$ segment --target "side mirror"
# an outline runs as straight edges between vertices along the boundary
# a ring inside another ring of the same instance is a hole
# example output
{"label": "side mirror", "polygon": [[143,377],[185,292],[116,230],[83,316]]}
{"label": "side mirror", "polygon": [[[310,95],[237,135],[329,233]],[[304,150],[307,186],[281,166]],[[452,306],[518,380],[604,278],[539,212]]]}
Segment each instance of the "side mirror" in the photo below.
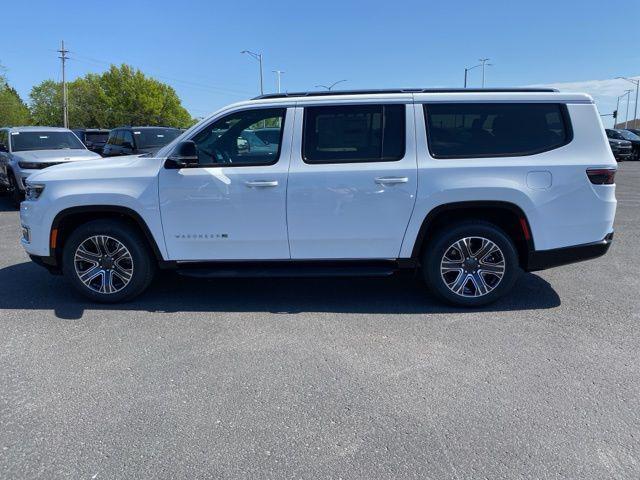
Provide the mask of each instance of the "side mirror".
{"label": "side mirror", "polygon": [[8,148],[7,147],[4,143],[0,143],[0,152],[8,152]]}
{"label": "side mirror", "polygon": [[192,141],[182,141],[177,144],[173,151],[167,159],[165,163],[165,168],[170,168],[174,169],[194,167],[199,165],[199,161],[196,144]]}

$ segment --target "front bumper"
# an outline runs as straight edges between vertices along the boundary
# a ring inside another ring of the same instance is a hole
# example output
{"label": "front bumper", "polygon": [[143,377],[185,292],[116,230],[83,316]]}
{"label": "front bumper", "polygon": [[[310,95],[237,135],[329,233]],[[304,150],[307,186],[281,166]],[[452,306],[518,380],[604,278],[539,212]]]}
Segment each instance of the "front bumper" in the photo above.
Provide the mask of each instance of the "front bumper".
{"label": "front bumper", "polygon": [[601,241],[585,244],[555,249],[534,251],[529,252],[525,269],[527,271],[537,271],[578,262],[596,258],[606,254],[613,240],[613,232],[611,232]]}

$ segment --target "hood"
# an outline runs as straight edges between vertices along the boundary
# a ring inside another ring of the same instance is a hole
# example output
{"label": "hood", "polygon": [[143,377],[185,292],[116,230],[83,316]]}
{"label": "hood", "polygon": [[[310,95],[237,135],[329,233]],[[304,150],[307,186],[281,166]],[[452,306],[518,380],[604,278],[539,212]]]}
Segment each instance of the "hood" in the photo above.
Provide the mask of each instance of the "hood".
{"label": "hood", "polygon": [[38,181],[61,180],[66,178],[70,179],[117,178],[126,178],[134,173],[130,170],[135,167],[142,167],[146,168],[153,163],[153,158],[132,155],[130,156],[108,157],[105,158],[98,156],[98,159],[88,162],[69,162],[56,165],[49,167],[31,175],[28,180]]}
{"label": "hood", "polygon": [[45,150],[23,151],[15,152],[11,155],[19,161],[23,161],[35,163],[73,162],[77,161],[98,159],[102,157],[95,153],[85,149],[60,149],[56,150]]}
{"label": "hood", "polygon": [[631,142],[627,140],[624,140],[609,138],[609,143],[615,145],[624,145],[631,144]]}

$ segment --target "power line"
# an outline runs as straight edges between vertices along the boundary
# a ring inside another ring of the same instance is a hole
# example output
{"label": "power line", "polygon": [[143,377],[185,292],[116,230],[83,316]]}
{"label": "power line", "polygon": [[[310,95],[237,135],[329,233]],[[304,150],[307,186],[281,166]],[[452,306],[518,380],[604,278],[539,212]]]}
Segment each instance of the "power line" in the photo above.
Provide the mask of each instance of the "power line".
{"label": "power line", "polygon": [[[199,83],[188,80],[181,79],[160,74],[156,72],[147,70],[145,68],[145,72],[155,77],[165,79],[174,82],[183,84],[187,86],[207,89],[221,93],[227,93],[243,95],[251,95],[251,92],[232,89],[215,85]],[[116,65],[116,62],[110,62],[81,55],[75,52],[72,52],[71,60],[106,65]]]}

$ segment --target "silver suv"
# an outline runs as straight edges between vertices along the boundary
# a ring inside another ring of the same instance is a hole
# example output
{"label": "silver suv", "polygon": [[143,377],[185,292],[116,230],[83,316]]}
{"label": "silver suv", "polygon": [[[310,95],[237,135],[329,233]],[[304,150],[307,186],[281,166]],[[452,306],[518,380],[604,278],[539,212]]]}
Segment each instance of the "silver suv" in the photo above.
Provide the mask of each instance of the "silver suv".
{"label": "silver suv", "polygon": [[11,127],[0,129],[0,188],[11,193],[13,200],[17,205],[24,197],[25,181],[28,176],[50,166],[68,162],[101,158],[99,154],[89,151],[73,132],[65,128],[45,127]]}

